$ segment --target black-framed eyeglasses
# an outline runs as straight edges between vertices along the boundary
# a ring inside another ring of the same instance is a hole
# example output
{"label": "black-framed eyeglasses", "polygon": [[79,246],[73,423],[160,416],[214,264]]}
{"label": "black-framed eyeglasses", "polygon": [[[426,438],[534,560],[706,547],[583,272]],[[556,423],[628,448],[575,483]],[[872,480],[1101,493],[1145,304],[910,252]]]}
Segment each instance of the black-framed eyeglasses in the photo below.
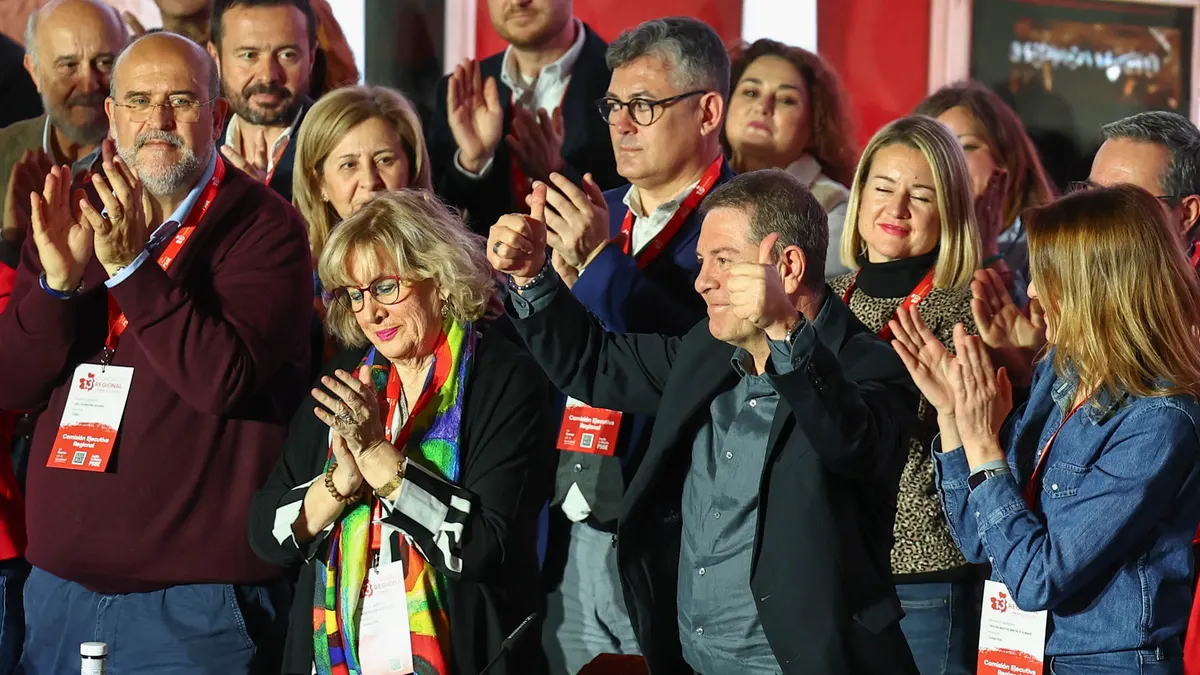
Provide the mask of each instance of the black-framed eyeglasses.
{"label": "black-framed eyeglasses", "polygon": [[[1083,192],[1098,188],[1099,186],[1088,181],[1073,181],[1069,184],[1068,193]],[[1182,197],[1173,195],[1153,195],[1156,199],[1160,200],[1169,205],[1176,205],[1181,201]]]}
{"label": "black-framed eyeglasses", "polygon": [[694,90],[662,99],[654,100],[636,97],[626,102],[614,97],[605,97],[596,101],[596,106],[602,117],[608,124],[613,125],[612,115],[622,109],[627,110],[633,122],[640,126],[649,126],[657,120],[662,110],[679,101],[692,97],[708,93],[707,90]]}
{"label": "black-framed eyeglasses", "polygon": [[335,300],[345,308],[353,312],[359,312],[364,306],[367,292],[379,303],[385,305],[392,305],[396,304],[406,297],[411,286],[405,284],[399,276],[385,276],[373,280],[367,288],[360,288],[348,286],[339,287],[325,293],[329,299]]}

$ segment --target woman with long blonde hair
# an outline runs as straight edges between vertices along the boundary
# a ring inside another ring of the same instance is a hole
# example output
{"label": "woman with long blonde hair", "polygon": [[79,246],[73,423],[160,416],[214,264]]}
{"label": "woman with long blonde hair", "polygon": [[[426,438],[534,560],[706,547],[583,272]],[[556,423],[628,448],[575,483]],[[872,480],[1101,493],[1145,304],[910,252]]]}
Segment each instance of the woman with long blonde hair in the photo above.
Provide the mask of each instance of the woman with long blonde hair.
{"label": "woman with long blonde hair", "polygon": [[[903,307],[918,303],[936,336],[949,346],[954,324],[963,323],[972,328],[970,281],[980,259],[969,174],[960,148],[950,131],[931,118],[916,116],[896,120],[876,133],[864,151],[853,180],[840,251],[845,266],[858,271],[831,279],[830,286],[865,326],[886,337],[888,321]],[[892,572],[905,616],[900,623],[922,675],[965,675],[973,671],[977,627],[972,619],[983,574],[963,557],[952,538],[936,494],[933,465],[929,449],[937,430],[927,402],[919,403],[918,424],[912,433],[899,489],[892,555]]]}
{"label": "woman with long blonde hair", "polygon": [[1047,351],[1036,369],[1028,402],[1011,416],[1012,391],[1004,369],[995,370],[981,341],[957,328],[954,357],[929,333],[916,311],[903,313],[892,325],[898,339],[893,343],[922,392],[937,411],[941,436],[935,447],[940,493],[955,539],[969,560],[992,565],[992,578],[1023,611],[1049,611],[1046,654],[1052,673],[1182,673],[1181,641],[1191,604],[1192,542],[1200,517],[1200,353],[1196,348],[1196,330],[1200,323],[1200,284],[1168,230],[1159,200],[1138,187],[1120,186],[1074,194],[1029,212],[1027,223],[1032,280],[1028,294],[1045,308]]}

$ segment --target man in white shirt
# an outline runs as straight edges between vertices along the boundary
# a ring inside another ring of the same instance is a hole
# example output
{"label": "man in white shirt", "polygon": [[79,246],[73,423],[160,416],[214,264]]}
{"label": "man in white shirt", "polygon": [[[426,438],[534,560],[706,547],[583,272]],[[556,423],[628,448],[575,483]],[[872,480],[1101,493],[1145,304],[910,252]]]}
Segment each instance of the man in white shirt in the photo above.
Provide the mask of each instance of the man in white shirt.
{"label": "man in white shirt", "polygon": [[[618,171],[631,184],[604,192],[590,174],[578,183],[557,172],[549,175],[546,210],[547,238],[559,276],[608,331],[683,335],[705,317],[705,306],[693,288],[700,267],[695,253],[700,227],[698,208],[704,196],[734,175],[722,155],[720,138],[730,77],[730,62],[719,36],[708,25],[686,16],[648,21],[624,33],[607,48],[607,63],[613,70],[607,93],[597,104],[601,119],[607,121]],[[573,419],[594,414],[570,401],[560,431],[560,451],[546,568],[565,555],[564,577],[549,599],[545,643],[552,662],[556,647],[566,655],[567,672],[572,673],[600,653],[637,653],[618,577],[613,535],[626,481],[636,471],[649,439],[649,418],[623,415],[612,451],[597,451],[593,443],[570,444]]]}
{"label": "man in white shirt", "polygon": [[467,60],[439,84],[436,114],[427,129],[436,190],[442,198],[466,211],[472,228],[482,233],[501,215],[523,207],[531,180],[546,180],[551,172],[561,172],[577,180],[590,171],[605,189],[620,184],[603,120],[595,115],[594,102],[603,96],[611,74],[604,62],[605,43],[573,14],[573,0],[488,0],[488,7],[494,29],[510,45],[502,52],[480,61]]}
{"label": "man in white shirt", "polygon": [[223,91],[232,111],[221,150],[226,159],[258,181],[267,184],[290,202],[296,136],[305,113],[312,103],[308,97],[317,43],[317,22],[309,0],[215,0],[213,7],[209,53],[219,65]]}

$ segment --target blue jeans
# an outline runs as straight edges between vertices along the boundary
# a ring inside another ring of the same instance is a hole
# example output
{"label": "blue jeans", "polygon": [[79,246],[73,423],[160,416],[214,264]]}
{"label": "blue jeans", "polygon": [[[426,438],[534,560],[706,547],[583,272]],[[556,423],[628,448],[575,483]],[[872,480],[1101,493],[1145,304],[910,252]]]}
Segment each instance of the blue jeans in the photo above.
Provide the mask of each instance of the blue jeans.
{"label": "blue jeans", "polygon": [[1047,675],[1182,675],[1184,671],[1181,645],[1176,638],[1156,649],[1145,649],[1082,655],[1057,656],[1048,658]]}
{"label": "blue jeans", "polygon": [[25,586],[26,635],[23,655],[16,671],[18,675],[79,675],[80,667],[79,647],[82,642],[95,641],[108,643],[108,675],[237,675],[265,673],[273,666],[276,673],[279,663],[263,664],[264,654],[275,654],[279,647],[258,642],[274,641],[280,637],[278,610],[269,587],[204,584],[177,586],[154,592],[112,595],[99,594],[34,567]]}
{"label": "blue jeans", "polygon": [[25,625],[22,600],[24,583],[29,572],[29,566],[25,560],[19,558],[0,562],[0,675],[12,675],[19,659],[23,642]]}
{"label": "blue jeans", "polygon": [[924,675],[973,675],[976,666],[982,586],[979,582],[897,584],[897,593],[905,615],[900,624],[920,673]]}

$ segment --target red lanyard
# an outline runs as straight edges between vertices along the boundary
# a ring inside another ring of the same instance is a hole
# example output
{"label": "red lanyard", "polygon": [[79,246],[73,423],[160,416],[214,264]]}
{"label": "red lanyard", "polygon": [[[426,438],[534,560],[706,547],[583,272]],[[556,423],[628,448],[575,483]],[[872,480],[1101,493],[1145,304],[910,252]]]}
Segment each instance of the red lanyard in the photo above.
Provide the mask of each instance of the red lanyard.
{"label": "red lanyard", "polygon": [[[517,204],[517,211],[523,211],[527,208],[526,199],[531,192],[530,187],[530,180],[521,169],[517,160],[516,155],[510,152],[510,168]],[[565,98],[566,88],[564,88],[563,95],[560,99],[558,107],[550,112],[552,118],[559,108],[561,110],[562,102]],[[510,108],[516,108],[515,94],[510,92]],[[515,128],[511,128],[510,132],[514,139],[519,138]],[[534,111],[536,117],[536,107]]]}
{"label": "red lanyard", "polygon": [[[639,269],[644,269],[659,255],[665,246],[679,230],[683,223],[700,203],[706,194],[710,191],[720,174],[723,163],[723,157],[718,157],[710,166],[697,184],[682,202],[666,225],[642,250],[637,256],[637,265]],[[623,236],[623,252],[627,255],[633,255],[632,233],[634,215],[631,210],[626,213],[620,231]]]}
{"label": "red lanyard", "polygon": [[[899,305],[893,317],[899,314],[902,309],[907,310],[920,304],[933,288],[935,269],[931,269],[908,296]],[[856,286],[857,272],[843,295],[843,302],[848,306]],[[890,327],[886,321],[877,335],[884,340],[889,340],[893,335]]]}
{"label": "red lanyard", "polygon": [[[218,157],[212,177],[187,216],[183,224],[168,243],[158,258],[157,264],[165,271],[171,267],[183,247],[193,234],[198,224],[207,212],[213,201],[225,174],[224,160]],[[115,352],[121,336],[128,326],[128,319],[120,309],[111,291],[108,296],[109,331],[105,344],[105,352],[101,362],[107,366]]]}
{"label": "red lanyard", "polygon": [[1025,499],[1030,508],[1033,508],[1036,491],[1037,477],[1040,472],[1046,457],[1051,447],[1057,436],[1065,424],[1086,401],[1086,399],[1078,403],[1065,415],[1059,425],[1050,437],[1043,448],[1039,456],[1025,491]]}
{"label": "red lanyard", "polygon": [[1190,265],[1195,270],[1200,270],[1200,245],[1197,243],[1193,243],[1191,248],[1190,259]]}
{"label": "red lanyard", "polygon": [[[397,448],[403,448],[410,437],[414,422],[418,416],[429,404],[437,392],[441,390],[450,376],[452,356],[445,332],[440,335],[434,351],[434,361],[431,374],[415,404],[409,407],[408,417],[393,439],[392,426],[401,397],[402,384],[397,369],[390,365],[384,401],[380,401],[380,408],[386,410],[386,416],[383,420],[386,440]],[[373,555],[377,556],[383,541],[381,522],[383,515],[380,500],[374,500],[369,543]],[[376,351],[372,349],[363,367],[370,368]]]}

